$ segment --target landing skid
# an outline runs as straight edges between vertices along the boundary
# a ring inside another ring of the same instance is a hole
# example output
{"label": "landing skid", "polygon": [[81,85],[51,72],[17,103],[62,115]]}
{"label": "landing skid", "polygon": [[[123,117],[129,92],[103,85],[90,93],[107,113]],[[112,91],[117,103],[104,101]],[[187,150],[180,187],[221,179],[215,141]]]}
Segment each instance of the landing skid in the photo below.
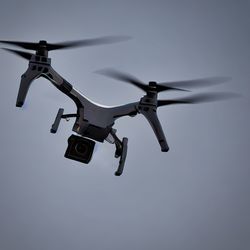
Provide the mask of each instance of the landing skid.
{"label": "landing skid", "polygon": [[113,128],[109,135],[106,139],[109,143],[115,144],[116,148],[115,154],[115,158],[119,158],[120,156],[119,165],[116,172],[115,173],[116,176],[120,176],[123,172],[124,167],[126,159],[127,154],[127,150],[128,138],[124,137],[122,140],[122,142],[116,135],[116,130],[114,129]]}

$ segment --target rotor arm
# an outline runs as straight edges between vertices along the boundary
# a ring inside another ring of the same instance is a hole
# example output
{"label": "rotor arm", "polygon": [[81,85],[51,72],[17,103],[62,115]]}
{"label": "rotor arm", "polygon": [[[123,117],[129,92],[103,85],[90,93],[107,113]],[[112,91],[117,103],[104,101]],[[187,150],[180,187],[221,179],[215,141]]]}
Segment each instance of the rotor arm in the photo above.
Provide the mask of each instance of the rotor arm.
{"label": "rotor arm", "polygon": [[36,79],[40,77],[43,77],[49,80],[55,87],[68,96],[75,102],[78,107],[81,106],[80,103],[79,99],[75,96],[70,93],[73,88],[74,87],[61,76],[48,64],[39,64],[32,62],[31,62],[26,72],[22,75],[18,94],[16,104],[17,107],[22,107],[24,103],[29,89],[32,82]]}
{"label": "rotor arm", "polygon": [[150,110],[144,110],[143,107],[140,111],[141,115],[142,113],[148,121],[152,128],[155,134],[160,145],[162,153],[163,152],[167,152],[169,149],[164,133],[160,122],[157,115],[156,111],[151,108],[148,109]]}
{"label": "rotor arm", "polygon": [[49,66],[46,73],[43,73],[42,76],[47,79],[56,87],[64,93],[66,88],[69,91],[65,91],[67,92],[70,92],[72,89],[72,85],[66,81],[63,77],[52,68],[52,66]]}
{"label": "rotor arm", "polygon": [[55,87],[73,100],[78,108],[82,107],[81,101],[80,101],[78,96],[77,95],[73,95],[72,92],[73,86],[67,81],[58,73],[50,66],[47,72],[42,74],[41,76],[42,76],[51,82]]}
{"label": "rotor arm", "polygon": [[116,119],[120,118],[124,116],[130,116],[132,117],[138,114],[138,108],[139,102],[133,102],[135,103],[131,103],[120,106],[114,107],[112,107],[113,118]]}

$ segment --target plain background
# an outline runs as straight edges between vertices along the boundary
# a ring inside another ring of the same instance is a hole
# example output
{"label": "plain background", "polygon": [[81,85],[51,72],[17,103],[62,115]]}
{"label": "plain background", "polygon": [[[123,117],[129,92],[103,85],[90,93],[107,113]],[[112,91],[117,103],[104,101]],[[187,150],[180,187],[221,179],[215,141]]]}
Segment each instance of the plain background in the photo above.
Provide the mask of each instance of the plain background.
{"label": "plain background", "polygon": [[[123,177],[113,176],[119,162],[114,157],[114,146],[108,143],[98,144],[91,163],[86,165],[63,158],[68,138],[72,133],[73,118],[70,122],[62,121],[57,134],[52,136],[49,131],[59,107],[72,114],[75,110],[74,103],[44,79],[37,79],[30,88],[24,108],[18,109],[15,105],[21,74],[27,69],[27,62],[4,51],[0,52],[1,69],[0,113],[1,119],[0,146],[0,249],[5,250],[81,250],[114,250],[132,249],[139,250],[193,250],[197,249],[208,250],[245,250],[250,249],[250,202],[249,189],[250,121],[249,117],[250,93],[250,47],[250,2],[246,0],[144,0],[69,1],[1,0],[0,23],[1,40],[39,41],[44,39],[50,42],[56,42],[110,35],[128,35],[134,38],[129,41],[115,44],[51,52],[52,64],[55,69],[80,91],[94,101],[106,105],[118,105],[139,100],[144,93],[135,87],[94,74],[95,70],[111,67],[130,73],[145,81],[170,81],[212,76],[232,76],[232,81],[219,86],[201,89],[194,92],[230,91],[242,94],[243,98],[207,104],[173,106],[159,109],[158,113],[170,147],[169,153],[162,153],[151,129],[144,117],[139,115],[134,118],[126,117],[118,120],[115,126],[120,137],[129,137],[128,155]],[[162,93],[159,98],[170,98],[184,95],[184,93]]]}

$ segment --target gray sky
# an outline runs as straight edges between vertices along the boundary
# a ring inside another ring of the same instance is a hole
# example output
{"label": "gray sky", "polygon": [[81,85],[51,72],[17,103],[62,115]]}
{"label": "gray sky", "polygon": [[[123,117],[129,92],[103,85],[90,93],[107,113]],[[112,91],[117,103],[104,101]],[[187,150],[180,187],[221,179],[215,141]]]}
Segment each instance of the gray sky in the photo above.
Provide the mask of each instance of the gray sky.
{"label": "gray sky", "polygon": [[[1,70],[0,113],[1,117],[0,146],[0,249],[8,250],[83,249],[121,250],[125,249],[148,250],[212,250],[245,250],[250,249],[250,231],[249,160],[250,138],[249,134],[250,76],[249,66],[250,58],[249,1],[217,0],[161,0],[51,1],[33,1],[2,0],[0,12],[1,39],[32,41],[47,40],[51,42],[80,39],[109,35],[130,35],[135,39],[117,44],[51,52],[52,64],[55,69],[80,91],[96,102],[106,105],[116,105],[139,100],[144,93],[135,87],[91,73],[99,68],[112,67],[132,74],[145,81],[155,80],[159,81],[180,80],[222,75],[232,77],[232,81],[222,85],[197,91],[231,91],[243,94],[243,98],[228,101],[190,106],[173,106],[159,109],[158,113],[170,147],[169,153],[162,153],[151,129],[144,117],[122,118],[115,124],[119,137],[129,137],[129,146],[124,175],[116,178],[113,174],[119,162],[114,157],[114,146],[107,143],[97,145],[95,153],[89,166],[63,157],[74,120],[62,122],[56,136],[48,132],[59,107],[70,113],[75,112],[75,104],[44,79],[39,79],[32,84],[23,110],[16,108],[15,103],[21,75],[27,69],[27,61],[0,50],[1,58]],[[161,93],[160,98],[177,96],[172,93]]]}

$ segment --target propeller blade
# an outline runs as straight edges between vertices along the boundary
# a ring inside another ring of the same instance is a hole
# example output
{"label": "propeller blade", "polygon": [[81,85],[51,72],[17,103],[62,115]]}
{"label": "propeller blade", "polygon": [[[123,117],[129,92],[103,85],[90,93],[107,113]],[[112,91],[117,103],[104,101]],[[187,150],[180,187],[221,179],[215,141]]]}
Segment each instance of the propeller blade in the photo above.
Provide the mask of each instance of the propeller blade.
{"label": "propeller blade", "polygon": [[81,40],[64,42],[57,43],[51,44],[53,43],[48,43],[45,41],[41,41],[37,43],[31,42],[10,41],[0,40],[0,43],[3,43],[17,46],[25,49],[32,50],[38,50],[40,46],[47,47],[45,48],[49,51],[51,50],[64,49],[78,47],[87,46],[91,46],[104,44],[108,44],[120,42],[125,41],[131,39],[131,37],[127,36],[106,36],[97,38],[89,39],[85,39]]}
{"label": "propeller blade", "polygon": [[32,55],[31,53],[17,50],[10,49],[6,48],[1,48],[4,50],[8,51],[21,57],[25,59],[30,60],[32,56]]}
{"label": "propeller blade", "polygon": [[94,72],[114,79],[117,80],[129,83],[145,91],[149,90],[148,89],[148,85],[145,84],[141,81],[135,77],[129,74],[125,73],[112,69],[102,69],[104,70],[99,70]]}
{"label": "propeller blade", "polygon": [[89,39],[85,39],[81,40],[64,42],[52,44],[48,44],[47,46],[48,50],[52,50],[63,49],[78,47],[92,46],[106,44],[110,44],[125,41],[126,41],[132,38],[128,36],[106,36],[97,38]]}
{"label": "propeller blade", "polygon": [[169,105],[178,104],[188,104],[203,103],[216,101],[225,100],[233,98],[240,97],[240,95],[235,93],[205,93],[203,94],[198,94],[187,97],[180,98],[176,99],[168,100],[158,100],[157,103],[157,107]]}
{"label": "propeller blade", "polygon": [[232,79],[229,77],[209,77],[207,78],[203,78],[191,80],[176,81],[172,82],[168,82],[158,83],[162,86],[172,87],[189,88],[193,88],[206,87],[223,83],[228,81]]}
{"label": "propeller blade", "polygon": [[[114,79],[117,80],[129,83],[141,89],[146,92],[151,90],[151,89],[156,87],[156,91],[159,92],[170,90],[187,91],[189,91],[188,90],[177,88],[170,86],[166,86],[160,85],[155,82],[149,82],[149,85],[146,84],[140,80],[133,76],[127,73],[122,72],[114,69],[105,69],[101,70],[95,71],[95,73],[101,74]],[[153,88],[152,85],[150,83],[154,83]]]}
{"label": "propeller blade", "polygon": [[0,40],[0,43],[3,43],[17,46],[25,49],[32,50],[37,50],[39,44],[38,43],[28,42],[11,41],[8,41]]}
{"label": "propeller blade", "polygon": [[157,87],[157,92],[167,91],[171,90],[178,91],[189,91],[189,90],[178,88],[169,86],[165,86],[163,85],[157,84],[156,89]]}

